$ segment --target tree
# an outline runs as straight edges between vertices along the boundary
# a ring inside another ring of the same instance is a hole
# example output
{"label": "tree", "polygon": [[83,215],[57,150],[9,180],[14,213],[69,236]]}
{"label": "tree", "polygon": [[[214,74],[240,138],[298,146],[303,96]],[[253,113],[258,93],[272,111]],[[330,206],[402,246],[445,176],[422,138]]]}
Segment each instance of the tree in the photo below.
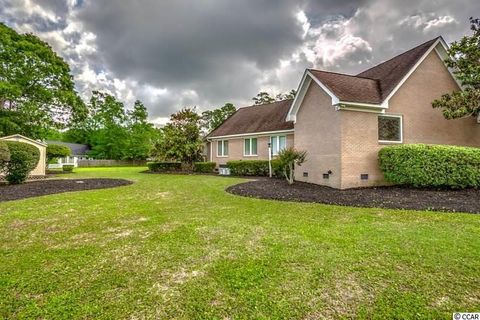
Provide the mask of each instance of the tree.
{"label": "tree", "polygon": [[84,121],[76,122],[70,129],[63,133],[63,141],[86,144],[90,145],[91,149],[89,155],[94,158],[119,160],[123,159],[132,160],[143,160],[149,157],[154,142],[159,131],[155,129],[152,123],[148,122],[148,111],[141,101],[135,101],[133,108],[127,111],[125,109],[124,104],[119,101],[112,95],[98,91],[94,91],[89,103],[87,104],[88,116]]}
{"label": "tree", "polygon": [[71,149],[66,146],[57,144],[48,144],[46,151],[47,162],[49,163],[53,160],[59,158],[63,158],[71,155]]}
{"label": "tree", "polygon": [[161,137],[155,146],[154,155],[162,160],[181,162],[193,168],[193,162],[200,160],[202,152],[202,141],[200,135],[200,122],[201,118],[196,111],[195,108],[183,108],[183,109],[171,115],[169,123],[163,128]]}
{"label": "tree", "polygon": [[251,99],[253,100],[255,105],[259,105],[266,104],[270,103],[275,102],[275,99],[268,94],[270,93],[265,92],[261,92]]}
{"label": "tree", "polygon": [[282,93],[277,94],[274,99],[269,93],[263,91],[257,94],[257,96],[253,97],[252,100],[253,100],[255,105],[259,105],[272,103],[276,101],[280,101],[295,98],[296,94],[296,90],[292,89],[290,92],[282,94]]}
{"label": "tree", "polygon": [[154,143],[157,139],[158,134],[158,130],[154,128],[153,124],[148,122],[148,111],[141,101],[137,100],[132,111],[127,112],[127,131],[128,133],[127,144],[124,158],[131,160],[144,160],[148,158]]}
{"label": "tree", "polygon": [[279,166],[283,172],[284,175],[289,184],[294,184],[294,173],[295,165],[301,166],[306,160],[306,151],[296,151],[293,147],[289,147],[284,149],[279,152],[278,157]]}
{"label": "tree", "polygon": [[448,58],[444,61],[448,67],[454,70],[455,77],[460,81],[463,87],[463,91],[457,91],[444,95],[439,99],[434,101],[431,105],[435,108],[441,108],[443,115],[446,119],[454,119],[475,116],[480,124],[480,19],[476,19],[470,18],[471,29],[474,33],[470,36],[464,36],[459,42],[453,42],[448,50]]}
{"label": "tree", "polygon": [[43,138],[47,130],[51,128],[63,128],[75,119],[79,119],[85,116],[85,106],[74,88],[74,83],[68,64],[52,50],[50,46],[32,34],[19,34],[0,22],[0,134],[4,135],[19,133],[36,139]]}
{"label": "tree", "polygon": [[236,112],[236,107],[231,103],[226,103],[223,107],[212,110],[204,111],[201,116],[202,128],[207,133],[211,132],[217,128],[228,118]]}
{"label": "tree", "polygon": [[278,101],[290,99],[294,99],[297,93],[295,89],[291,89],[290,92],[283,94],[277,94],[276,99]]}

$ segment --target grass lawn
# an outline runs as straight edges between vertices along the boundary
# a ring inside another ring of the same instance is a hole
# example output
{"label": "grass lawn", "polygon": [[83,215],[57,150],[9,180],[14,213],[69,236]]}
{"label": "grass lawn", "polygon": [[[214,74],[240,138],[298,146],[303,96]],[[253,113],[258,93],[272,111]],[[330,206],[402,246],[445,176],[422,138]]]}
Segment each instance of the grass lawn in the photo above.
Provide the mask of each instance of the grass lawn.
{"label": "grass lawn", "polygon": [[415,318],[450,319],[454,311],[480,311],[480,215],[369,209],[270,201],[238,197],[224,192],[225,187],[242,180],[209,176],[165,175],[140,174],[141,168],[78,169],[71,177],[118,177],[134,180],[135,184],[119,188],[61,194],[10,202],[0,203],[0,318],[24,318],[69,319],[73,318],[130,319],[160,318],[251,319],[282,318],[312,319],[335,318]]}

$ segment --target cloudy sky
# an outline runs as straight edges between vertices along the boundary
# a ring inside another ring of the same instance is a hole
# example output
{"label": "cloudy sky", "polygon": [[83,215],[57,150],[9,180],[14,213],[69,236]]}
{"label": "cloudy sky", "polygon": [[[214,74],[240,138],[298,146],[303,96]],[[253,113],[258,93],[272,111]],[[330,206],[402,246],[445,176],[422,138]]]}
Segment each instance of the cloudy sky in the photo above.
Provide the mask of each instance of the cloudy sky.
{"label": "cloudy sky", "polygon": [[128,105],[138,98],[147,105],[152,121],[163,124],[170,113],[184,106],[197,106],[201,110],[221,106],[226,102],[232,102],[238,106],[251,105],[251,98],[262,89],[274,94],[295,89],[305,68],[313,68],[350,73],[356,73],[420,43],[442,34],[449,43],[469,32],[468,19],[473,13],[480,13],[480,0],[302,0],[298,1],[282,0],[134,0],[0,0],[0,20],[20,32],[33,32],[46,41],[70,64],[79,92],[87,99],[92,89],[103,90],[114,94]]}

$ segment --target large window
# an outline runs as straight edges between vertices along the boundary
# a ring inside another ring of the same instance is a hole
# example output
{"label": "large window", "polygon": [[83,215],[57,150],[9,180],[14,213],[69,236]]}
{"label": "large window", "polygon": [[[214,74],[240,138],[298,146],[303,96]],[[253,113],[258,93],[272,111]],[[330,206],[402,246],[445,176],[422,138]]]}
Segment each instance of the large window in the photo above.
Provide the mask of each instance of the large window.
{"label": "large window", "polygon": [[379,142],[392,143],[403,143],[402,122],[402,117],[395,115],[379,115],[378,118],[378,138]]}
{"label": "large window", "polygon": [[286,148],[286,136],[271,136],[271,145],[272,155],[278,155],[279,152],[285,148]]}
{"label": "large window", "polygon": [[245,138],[244,141],[244,156],[256,156],[257,154],[257,138]]}
{"label": "large window", "polygon": [[229,149],[228,140],[219,140],[217,143],[217,156],[220,157],[227,157],[228,155]]}

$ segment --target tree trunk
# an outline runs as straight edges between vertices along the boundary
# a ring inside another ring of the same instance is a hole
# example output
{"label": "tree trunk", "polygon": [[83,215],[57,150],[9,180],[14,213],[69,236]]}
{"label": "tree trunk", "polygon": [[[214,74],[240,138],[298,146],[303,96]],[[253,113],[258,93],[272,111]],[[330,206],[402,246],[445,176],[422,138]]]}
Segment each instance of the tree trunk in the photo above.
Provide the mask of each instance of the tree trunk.
{"label": "tree trunk", "polygon": [[288,182],[291,186],[294,182],[294,177],[293,164],[289,164],[289,177]]}

